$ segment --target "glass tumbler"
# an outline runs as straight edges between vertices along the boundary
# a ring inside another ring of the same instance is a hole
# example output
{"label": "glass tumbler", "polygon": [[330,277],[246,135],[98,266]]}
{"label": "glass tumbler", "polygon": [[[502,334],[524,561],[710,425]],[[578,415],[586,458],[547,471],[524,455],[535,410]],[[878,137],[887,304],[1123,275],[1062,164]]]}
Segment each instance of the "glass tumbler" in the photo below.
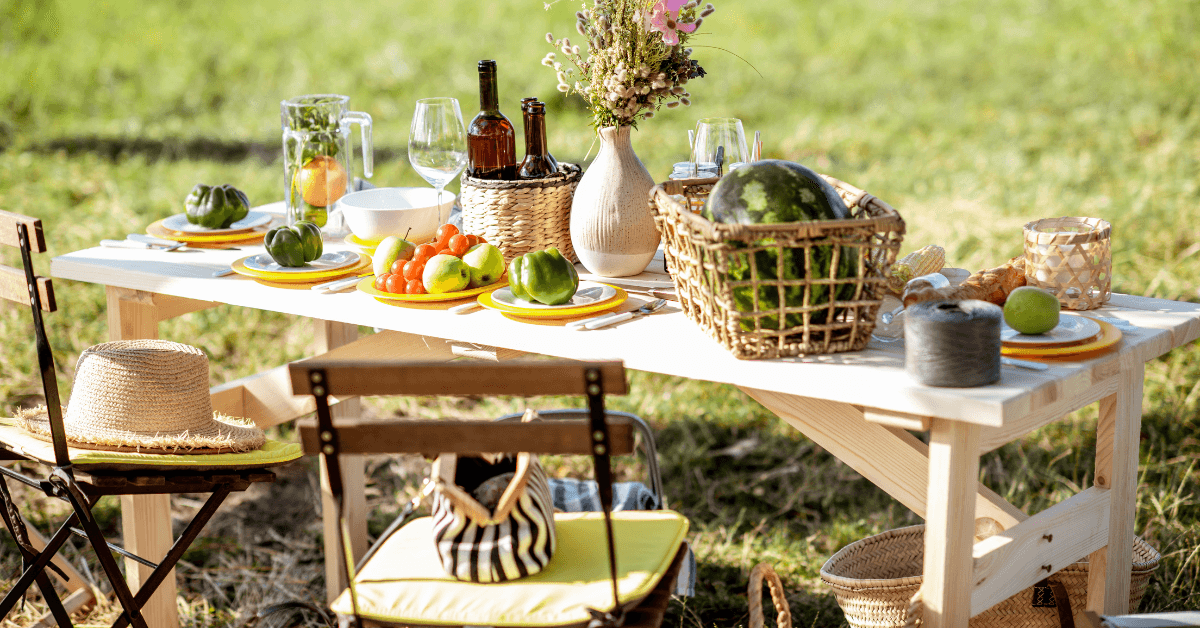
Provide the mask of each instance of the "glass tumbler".
{"label": "glass tumbler", "polygon": [[329,211],[336,201],[352,189],[353,162],[350,147],[350,125],[359,124],[361,133],[362,173],[365,179],[373,175],[373,153],[371,133],[371,117],[367,113],[348,110],[349,96],[329,94],[301,96],[281,101],[282,138],[285,173],[285,193],[288,226],[301,219],[312,221],[324,229],[329,219]]}

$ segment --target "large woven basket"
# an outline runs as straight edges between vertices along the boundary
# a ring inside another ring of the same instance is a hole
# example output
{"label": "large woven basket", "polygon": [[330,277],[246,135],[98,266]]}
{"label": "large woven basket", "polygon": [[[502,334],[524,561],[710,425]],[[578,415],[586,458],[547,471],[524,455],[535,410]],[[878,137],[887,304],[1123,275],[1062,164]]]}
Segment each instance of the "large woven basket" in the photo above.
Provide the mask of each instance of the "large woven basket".
{"label": "large woven basket", "polygon": [[573,194],[583,172],[578,165],[562,163],[557,174],[545,178],[525,180],[484,180],[463,175],[460,192],[464,232],[483,236],[487,241],[500,249],[507,263],[516,257],[532,251],[555,247],[569,260],[577,261],[570,239],[569,226]]}
{"label": "large woven basket", "polygon": [[[898,212],[876,197],[826,175],[851,212],[849,219],[749,225],[714,223],[695,213],[718,179],[691,179],[664,182],[651,190],[650,203],[664,241],[665,258],[685,314],[739,359],[757,359],[861,350],[869,340],[886,287],[887,275],[900,247],[906,226]],[[816,260],[828,260],[826,273]]]}
{"label": "large woven basket", "polygon": [[[851,628],[901,628],[914,620],[919,623],[919,616],[909,618],[910,602],[921,586],[924,549],[924,525],[918,525],[889,531],[854,542],[835,553],[820,569],[821,578],[831,586]],[[970,628],[1057,628],[1060,624],[1056,607],[1033,607],[1034,587],[1029,587],[970,620]],[[1158,566],[1161,555],[1139,537],[1135,537],[1129,601],[1131,612],[1137,609],[1152,573]],[[1068,566],[1050,577],[1065,586],[1073,615],[1082,611],[1086,602],[1089,562],[1085,559]]]}

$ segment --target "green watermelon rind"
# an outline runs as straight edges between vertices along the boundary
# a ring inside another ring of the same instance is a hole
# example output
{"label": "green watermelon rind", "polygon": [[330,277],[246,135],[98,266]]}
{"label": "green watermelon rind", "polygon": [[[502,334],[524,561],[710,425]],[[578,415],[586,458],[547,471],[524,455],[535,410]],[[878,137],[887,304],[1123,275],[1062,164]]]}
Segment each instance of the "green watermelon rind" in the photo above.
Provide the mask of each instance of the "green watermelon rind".
{"label": "green watermelon rind", "polygon": [[778,224],[824,220],[847,219],[850,212],[835,189],[817,173],[800,164],[779,160],[763,160],[738,169],[722,177],[711,191],[702,212],[703,216],[713,222],[729,224]]}

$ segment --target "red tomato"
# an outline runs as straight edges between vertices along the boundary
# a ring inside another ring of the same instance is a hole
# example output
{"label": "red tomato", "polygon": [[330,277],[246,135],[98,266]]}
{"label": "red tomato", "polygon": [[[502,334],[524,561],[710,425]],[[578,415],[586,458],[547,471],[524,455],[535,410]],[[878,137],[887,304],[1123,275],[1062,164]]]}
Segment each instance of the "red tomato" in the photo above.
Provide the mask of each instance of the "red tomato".
{"label": "red tomato", "polygon": [[390,268],[390,273],[395,274],[401,274],[403,269],[404,264],[409,260],[397,259]]}
{"label": "red tomato", "polygon": [[412,261],[423,263],[436,254],[437,248],[434,244],[421,244],[415,249]]}
{"label": "red tomato", "polygon": [[460,258],[470,249],[469,238],[460,234],[456,234],[448,239],[447,248],[450,254]]}
{"label": "red tomato", "polygon": [[406,263],[403,270],[403,278],[407,281],[415,280],[420,281],[425,267],[425,261],[418,262],[414,260]]}
{"label": "red tomato", "polygon": [[420,279],[415,279],[407,282],[406,291],[407,294],[424,294],[426,291]]}
{"label": "red tomato", "polygon": [[476,236],[478,239],[478,243],[487,243],[487,240],[482,236]]}
{"label": "red tomato", "polygon": [[398,274],[390,274],[388,279],[386,282],[387,291],[396,294],[405,294],[406,284],[404,277]]}
{"label": "red tomato", "polygon": [[387,291],[385,285],[387,280],[391,273],[386,272],[375,277],[374,285],[375,289],[381,291]]}
{"label": "red tomato", "polygon": [[445,245],[452,236],[461,234],[458,228],[451,224],[447,223],[440,226],[436,233],[436,241],[440,247]]}
{"label": "red tomato", "polygon": [[474,246],[480,242],[479,235],[471,234],[466,235],[469,244],[468,249]]}

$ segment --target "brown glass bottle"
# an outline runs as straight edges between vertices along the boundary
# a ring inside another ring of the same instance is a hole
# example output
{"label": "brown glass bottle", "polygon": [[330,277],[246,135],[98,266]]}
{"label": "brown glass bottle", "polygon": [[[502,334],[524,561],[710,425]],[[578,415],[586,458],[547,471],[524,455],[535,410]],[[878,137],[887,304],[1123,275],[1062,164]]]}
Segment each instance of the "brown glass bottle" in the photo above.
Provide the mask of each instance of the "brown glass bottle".
{"label": "brown glass bottle", "polygon": [[518,177],[524,179],[543,178],[551,175],[558,171],[558,165],[556,160],[547,150],[545,115],[545,103],[533,101],[524,107],[524,130],[526,146],[526,153],[518,171]]}
{"label": "brown glass bottle", "polygon": [[499,179],[512,180],[517,178],[517,164],[515,156],[515,131],[511,122],[499,110],[496,77],[496,62],[492,60],[480,60],[478,64],[480,91],[480,111],[471,121],[467,129],[468,151],[467,174],[472,177],[483,179]]}

